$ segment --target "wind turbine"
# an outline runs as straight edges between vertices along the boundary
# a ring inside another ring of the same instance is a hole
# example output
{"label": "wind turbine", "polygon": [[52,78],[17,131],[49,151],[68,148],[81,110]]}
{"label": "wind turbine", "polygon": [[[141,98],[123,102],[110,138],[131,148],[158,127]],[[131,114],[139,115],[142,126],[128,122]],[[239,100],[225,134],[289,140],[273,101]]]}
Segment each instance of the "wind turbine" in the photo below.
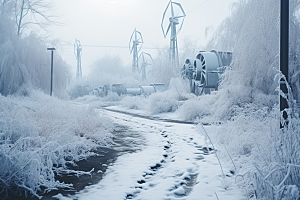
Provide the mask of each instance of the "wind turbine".
{"label": "wind turbine", "polygon": [[[165,39],[170,30],[171,30],[170,41],[170,58],[172,66],[178,68],[179,66],[178,52],[177,39],[177,35],[180,31],[181,30],[183,25],[184,19],[186,15],[180,3],[174,2],[171,1],[173,0],[170,0],[163,14],[163,16],[161,24],[162,31],[164,35]],[[169,22],[167,28],[166,28],[165,24],[165,19],[168,15],[169,17]],[[178,24],[180,28],[176,29],[176,27]],[[167,16],[167,14],[168,10],[169,12]]]}
{"label": "wind turbine", "polygon": [[76,77],[77,79],[82,78],[81,60],[82,52],[82,47],[80,41],[75,38],[74,48],[74,52],[77,62],[77,66]]}
{"label": "wind turbine", "polygon": [[141,48],[143,43],[143,39],[141,33],[135,29],[134,30],[132,34],[130,39],[129,46],[130,54],[133,54],[132,71],[134,72],[138,71],[139,67],[138,66],[138,52],[139,52]]}
{"label": "wind turbine", "polygon": [[146,80],[146,68],[148,65],[152,65],[153,61],[152,56],[148,53],[142,52],[140,55],[138,60],[140,61],[141,60],[142,62],[141,67],[139,71],[139,73],[142,73],[142,80]]}

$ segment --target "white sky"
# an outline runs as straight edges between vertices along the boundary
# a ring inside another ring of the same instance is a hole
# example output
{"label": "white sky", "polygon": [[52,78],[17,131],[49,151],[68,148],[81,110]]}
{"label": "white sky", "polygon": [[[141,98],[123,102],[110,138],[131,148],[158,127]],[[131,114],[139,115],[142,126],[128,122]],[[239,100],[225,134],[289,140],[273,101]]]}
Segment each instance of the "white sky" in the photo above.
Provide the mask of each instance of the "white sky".
{"label": "white sky", "polygon": [[[144,42],[142,51],[150,53],[154,58],[156,55],[156,49],[146,49],[146,47],[154,48],[169,45],[169,37],[164,38],[160,25],[164,11],[170,0],[54,0],[56,12],[60,15],[60,20],[64,25],[52,29],[54,37],[69,43],[72,46],[64,46],[62,54],[64,59],[74,68],[74,74],[76,69],[76,60],[74,55],[73,46],[75,38],[81,41],[83,46],[82,57],[82,69],[83,75],[86,75],[89,67],[94,61],[103,56],[108,54],[119,55],[123,60],[125,65],[131,66],[132,55],[129,52],[129,48],[87,47],[83,45],[117,46],[128,47],[131,34],[135,28],[142,33]],[[197,40],[199,45],[205,45],[205,29],[208,27],[216,28],[224,18],[230,14],[230,4],[237,0],[176,0],[181,4],[187,15],[181,31],[178,35],[178,44],[179,50],[182,43],[183,38],[189,37],[193,40]]]}

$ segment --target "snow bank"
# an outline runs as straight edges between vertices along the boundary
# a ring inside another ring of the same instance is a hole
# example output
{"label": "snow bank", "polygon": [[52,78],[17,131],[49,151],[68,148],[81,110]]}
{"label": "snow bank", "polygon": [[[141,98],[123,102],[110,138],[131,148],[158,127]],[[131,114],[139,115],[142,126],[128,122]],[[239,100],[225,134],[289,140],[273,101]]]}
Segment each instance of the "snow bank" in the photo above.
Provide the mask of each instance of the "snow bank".
{"label": "snow bank", "polygon": [[[112,123],[108,118],[101,116],[95,112],[93,108],[72,104],[69,102],[62,101],[56,98],[52,98],[38,91],[30,91],[27,97],[10,96],[8,97],[0,96],[0,169],[0,183],[1,193],[6,191],[11,186],[17,186],[25,189],[35,195],[40,191],[46,191],[61,187],[71,187],[69,185],[55,181],[54,174],[67,173],[71,172],[66,169],[66,164],[73,164],[77,161],[85,158],[92,154],[90,151],[99,146],[105,146],[111,143],[111,137]],[[81,172],[72,172],[79,174]]]}

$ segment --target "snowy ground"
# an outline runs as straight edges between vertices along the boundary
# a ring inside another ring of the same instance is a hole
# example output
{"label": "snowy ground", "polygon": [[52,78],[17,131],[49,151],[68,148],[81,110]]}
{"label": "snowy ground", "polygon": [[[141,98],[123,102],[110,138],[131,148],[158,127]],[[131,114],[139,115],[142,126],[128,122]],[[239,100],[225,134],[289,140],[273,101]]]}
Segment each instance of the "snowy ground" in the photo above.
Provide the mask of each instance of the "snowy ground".
{"label": "snowy ground", "polygon": [[[234,178],[222,175],[222,172],[217,157],[205,137],[204,129],[198,130],[196,125],[163,121],[144,118],[136,116],[113,112],[107,110],[99,109],[99,112],[111,117],[115,123],[127,126],[140,133],[146,140],[146,144],[141,151],[121,155],[113,164],[109,166],[103,178],[98,184],[87,187],[82,191],[73,196],[65,197],[61,195],[56,196],[57,199],[81,199],[85,200],[98,199],[110,199],[114,200],[133,199],[148,200],[187,199],[185,200],[202,199],[206,200],[215,199],[223,200],[226,199],[246,199],[244,192],[234,184]],[[109,107],[107,108],[120,110],[122,108],[116,107]],[[230,175],[229,170],[223,169],[225,174]],[[159,116],[165,118],[171,117],[173,118],[177,116]],[[126,110],[122,109],[122,111],[133,112],[132,110]],[[141,110],[137,114],[143,114]]]}

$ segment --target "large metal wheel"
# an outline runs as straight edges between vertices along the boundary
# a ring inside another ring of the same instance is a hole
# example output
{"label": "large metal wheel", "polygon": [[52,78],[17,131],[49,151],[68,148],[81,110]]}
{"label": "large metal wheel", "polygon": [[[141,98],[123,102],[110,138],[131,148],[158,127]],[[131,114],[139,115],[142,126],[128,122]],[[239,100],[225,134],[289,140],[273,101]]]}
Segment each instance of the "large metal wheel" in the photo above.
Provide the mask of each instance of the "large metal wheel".
{"label": "large metal wheel", "polygon": [[206,65],[206,61],[203,55],[201,53],[199,57],[201,68],[200,83],[202,87],[205,87],[206,83],[206,78],[207,80],[206,76],[206,72],[207,68]]}
{"label": "large metal wheel", "polygon": [[219,78],[218,72],[219,62],[218,57],[215,53],[211,52],[201,52],[197,55],[195,63],[194,61],[194,63],[197,73],[196,79],[201,82],[200,83],[199,87],[210,88],[216,88],[218,84]]}
{"label": "large metal wheel", "polygon": [[190,83],[190,92],[195,94],[195,89],[196,85],[194,80],[191,80]]}

